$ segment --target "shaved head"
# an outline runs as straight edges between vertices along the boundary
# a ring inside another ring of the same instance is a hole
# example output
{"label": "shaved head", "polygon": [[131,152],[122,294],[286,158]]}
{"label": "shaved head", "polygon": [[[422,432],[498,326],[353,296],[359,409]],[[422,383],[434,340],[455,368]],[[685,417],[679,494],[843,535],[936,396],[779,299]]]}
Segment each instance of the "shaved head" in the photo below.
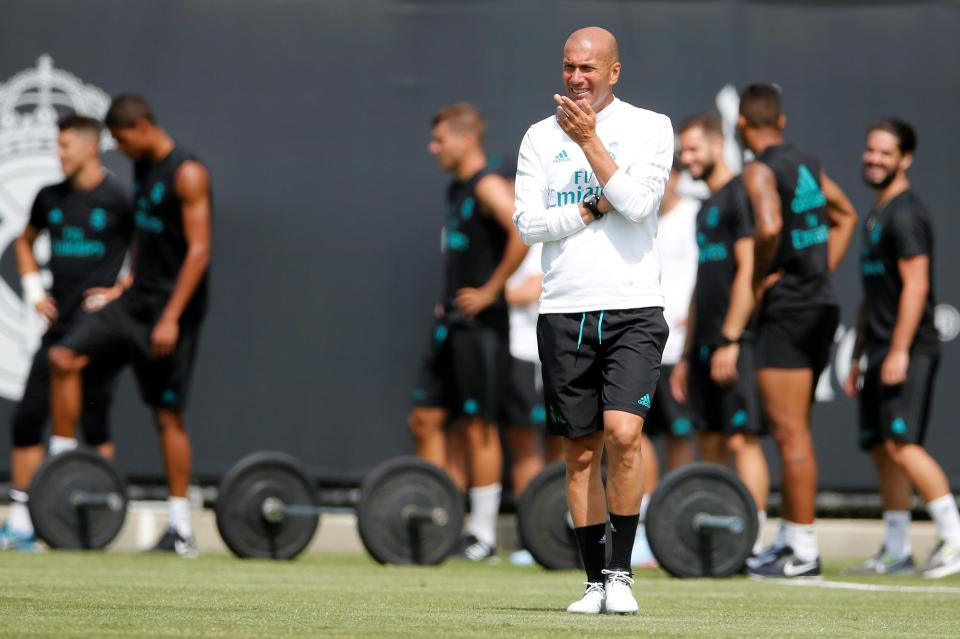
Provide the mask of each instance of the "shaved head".
{"label": "shaved head", "polygon": [[564,46],[564,52],[573,47],[592,52],[595,56],[609,64],[619,62],[619,47],[616,39],[611,32],[600,27],[586,27],[573,32],[568,38]]}
{"label": "shaved head", "polygon": [[573,32],[566,40],[563,51],[563,81],[569,98],[575,102],[584,101],[589,104],[594,111],[598,112],[612,102],[614,97],[612,91],[614,85],[618,82],[620,73],[619,48],[615,37],[608,31],[599,27],[587,27]]}

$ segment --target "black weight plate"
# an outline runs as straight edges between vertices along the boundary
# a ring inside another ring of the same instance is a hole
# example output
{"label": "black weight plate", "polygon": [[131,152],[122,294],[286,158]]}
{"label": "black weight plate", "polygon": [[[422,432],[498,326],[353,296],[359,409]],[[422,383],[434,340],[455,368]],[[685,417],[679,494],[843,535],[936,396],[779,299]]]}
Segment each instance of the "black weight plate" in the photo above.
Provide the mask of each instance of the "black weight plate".
{"label": "black weight plate", "polygon": [[574,533],[570,523],[566,492],[566,476],[564,462],[555,462],[547,467],[532,480],[522,495],[517,505],[518,531],[522,544],[540,565],[549,569],[575,569],[582,565]]}
{"label": "black weight plate", "polygon": [[[77,549],[103,549],[119,534],[125,519],[127,508],[127,493],[125,483],[111,463],[96,453],[84,448],[47,457],[34,476],[29,489],[29,511],[38,537],[52,548]],[[114,493],[120,496],[119,509],[115,510],[101,506],[78,508],[71,503],[71,498],[78,493],[93,495],[104,495]]]}
{"label": "black weight plate", "polygon": [[[358,530],[364,546],[374,559],[383,564],[439,564],[455,550],[462,532],[464,521],[464,508],[463,495],[444,471],[431,463],[413,456],[404,456],[387,461],[373,470],[364,480],[357,512]],[[446,512],[446,520],[441,526],[431,521],[415,523],[404,520],[404,509],[411,506],[426,510],[439,507]]]}
{"label": "black weight plate", "polygon": [[277,498],[287,505],[317,507],[317,502],[314,488],[298,460],[287,454],[276,452],[258,452],[243,458],[229,470],[220,483],[215,510],[217,528],[224,542],[235,555],[242,558],[292,559],[301,553],[313,539],[319,523],[319,515],[284,517],[280,522],[272,523],[263,518],[262,503],[268,498]]}
{"label": "black weight plate", "polygon": [[[673,577],[725,577],[739,572],[750,554],[758,532],[757,510],[751,495],[739,478],[728,468],[716,464],[697,463],[685,466],[667,475],[652,494],[647,511],[645,525],[647,538],[654,556],[660,565]],[[694,517],[700,513],[722,516],[735,516],[741,518],[744,524],[743,532],[736,534],[725,531],[715,531],[710,537],[708,553],[701,546],[701,537],[694,527]]]}

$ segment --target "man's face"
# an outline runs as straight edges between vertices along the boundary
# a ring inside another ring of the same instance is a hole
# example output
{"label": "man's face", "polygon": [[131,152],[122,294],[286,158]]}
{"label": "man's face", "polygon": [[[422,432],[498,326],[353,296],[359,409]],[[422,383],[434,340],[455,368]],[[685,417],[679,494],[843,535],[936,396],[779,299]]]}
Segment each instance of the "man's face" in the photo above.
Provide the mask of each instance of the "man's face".
{"label": "man's face", "polygon": [[563,57],[563,81],[567,97],[574,101],[585,100],[595,112],[606,106],[612,99],[612,87],[618,82],[621,66],[619,62],[612,62],[605,56],[591,48],[573,42],[565,47]]}
{"label": "man's face", "polygon": [[686,130],[680,134],[680,160],[694,180],[705,180],[709,178],[722,154],[722,138],[705,134],[702,128],[697,125]]}
{"label": "man's face", "polygon": [[437,160],[440,167],[446,171],[454,171],[468,145],[467,135],[454,131],[446,121],[441,121],[433,128],[428,150]]}
{"label": "man's face", "polygon": [[900,153],[898,137],[888,132],[881,130],[874,130],[868,134],[862,158],[863,166],[863,177],[866,183],[872,188],[881,189],[889,185],[900,171],[905,171],[909,166],[912,159],[911,155]]}
{"label": "man's face", "polygon": [[68,129],[59,133],[58,140],[58,155],[65,178],[69,179],[75,176],[89,160],[99,156],[98,139],[89,132],[76,129]]}
{"label": "man's face", "polygon": [[111,134],[117,142],[117,146],[120,151],[134,161],[142,159],[147,153],[149,149],[149,131],[150,127],[146,120],[141,120],[135,126],[123,128],[113,128],[109,130]]}

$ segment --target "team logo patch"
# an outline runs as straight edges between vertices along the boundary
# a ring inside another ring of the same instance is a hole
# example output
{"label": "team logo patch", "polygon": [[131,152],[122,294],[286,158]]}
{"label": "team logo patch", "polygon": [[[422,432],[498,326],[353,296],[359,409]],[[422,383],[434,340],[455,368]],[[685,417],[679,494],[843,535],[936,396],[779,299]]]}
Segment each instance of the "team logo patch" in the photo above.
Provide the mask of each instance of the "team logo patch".
{"label": "team logo patch", "polygon": [[652,402],[651,398],[649,394],[645,394],[636,402],[640,405],[648,409],[651,408]]}

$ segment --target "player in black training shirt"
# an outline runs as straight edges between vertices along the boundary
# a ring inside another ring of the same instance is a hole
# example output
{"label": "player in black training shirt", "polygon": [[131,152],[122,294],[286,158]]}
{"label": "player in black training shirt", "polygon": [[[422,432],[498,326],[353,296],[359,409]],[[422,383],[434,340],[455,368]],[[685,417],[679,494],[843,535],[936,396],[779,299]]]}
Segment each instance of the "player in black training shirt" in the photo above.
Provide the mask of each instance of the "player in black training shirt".
{"label": "player in black training shirt", "polygon": [[157,545],[157,550],[169,550],[188,557],[196,555],[186,496],[190,472],[191,449],[183,418],[206,300],[211,226],[211,199],[209,175],[204,165],[157,126],[148,103],[138,96],[120,96],[114,99],[105,120],[121,151],[135,161],[134,180],[136,243],[133,284],[121,297],[98,313],[85,317],[49,352],[54,371],[52,408],[55,434],[71,433],[78,418],[81,395],[79,372],[86,364],[118,351],[129,353],[143,400],[152,408],[159,432],[168,480],[170,526]]}
{"label": "player in black training shirt", "polygon": [[725,464],[731,452],[738,475],[749,489],[757,505],[761,533],[766,519],[766,508],[769,489],[769,472],[759,438],[762,422],[755,389],[752,350],[748,326],[754,305],[752,286],[754,254],[753,219],[741,178],[734,174],[723,158],[724,142],[720,118],[715,113],[691,117],[679,127],[680,159],[694,179],[705,181],[712,195],[702,203],[697,219],[697,238],[699,249],[699,268],[688,323],[684,357],[674,369],[671,379],[672,392],[679,402],[689,401],[692,407],[699,448],[704,461]]}
{"label": "player in black training shirt", "polygon": [[752,575],[792,577],[820,575],[820,562],[814,522],[817,473],[810,423],[816,381],[826,364],[839,318],[839,307],[829,278],[845,254],[856,227],[856,212],[839,187],[824,174],[817,159],[783,140],[782,130],[786,123],[778,89],[770,85],[751,85],[741,95],[738,125],[742,140],[757,158],[743,169],[743,182],[756,219],[754,281],[758,304],[755,352],[758,388],[782,462],[783,510],[781,533],[770,551],[748,563]]}
{"label": "player in black training shirt", "polygon": [[[923,447],[940,351],[939,336],[934,323],[933,250],[934,232],[930,213],[911,188],[907,173],[914,159],[916,136],[912,127],[899,119],[882,119],[869,127],[863,159],[863,178],[874,191],[875,205],[865,219],[861,240],[861,270],[864,292],[858,323],[858,337],[846,385],[847,394],[860,397],[860,445],[871,454],[880,479],[886,529],[884,548],[856,571],[861,573],[882,574],[910,573],[914,570],[909,535],[911,485],[916,488],[937,528],[938,543],[921,573],[927,577],[940,577],[960,572],[960,515],[943,469]],[[862,390],[858,391],[861,356],[867,355]]]}
{"label": "player in black training shirt", "polygon": [[[27,506],[27,488],[44,457],[43,434],[50,410],[50,378],[48,354],[49,347],[63,337],[82,309],[93,310],[115,295],[113,288],[130,244],[132,232],[132,214],[129,196],[118,180],[104,170],[99,156],[100,122],[91,118],[71,114],[59,121],[58,154],[65,178],[63,182],[42,188],[35,198],[27,225],[16,243],[16,253],[26,302],[45,317],[48,328],[34,357],[21,400],[14,413],[12,422],[11,497],[10,517],[0,533],[0,548],[35,549],[36,541]],[[87,392],[82,418],[85,441],[111,459],[114,450],[108,430],[109,407],[119,363],[104,361],[84,371],[83,384]],[[43,230],[50,235],[51,255],[48,267],[53,280],[49,295],[45,289],[33,251],[34,243]],[[49,451],[54,454],[76,446],[76,440],[53,437]]]}
{"label": "player in black training shirt", "polygon": [[478,110],[469,104],[460,103],[444,108],[434,117],[429,149],[443,169],[454,175],[447,194],[447,212],[444,230],[444,264],[443,299],[414,393],[414,406],[408,419],[418,454],[444,468],[447,463],[443,428],[447,420],[461,422],[466,434],[470,479],[471,522],[463,549],[465,557],[478,561],[494,555],[496,543],[495,528],[501,494],[502,452],[495,424],[502,414],[501,404],[509,374],[509,316],[503,293],[505,282],[522,261],[527,251],[512,223],[513,191],[508,181],[488,168],[482,144],[486,123]]}

